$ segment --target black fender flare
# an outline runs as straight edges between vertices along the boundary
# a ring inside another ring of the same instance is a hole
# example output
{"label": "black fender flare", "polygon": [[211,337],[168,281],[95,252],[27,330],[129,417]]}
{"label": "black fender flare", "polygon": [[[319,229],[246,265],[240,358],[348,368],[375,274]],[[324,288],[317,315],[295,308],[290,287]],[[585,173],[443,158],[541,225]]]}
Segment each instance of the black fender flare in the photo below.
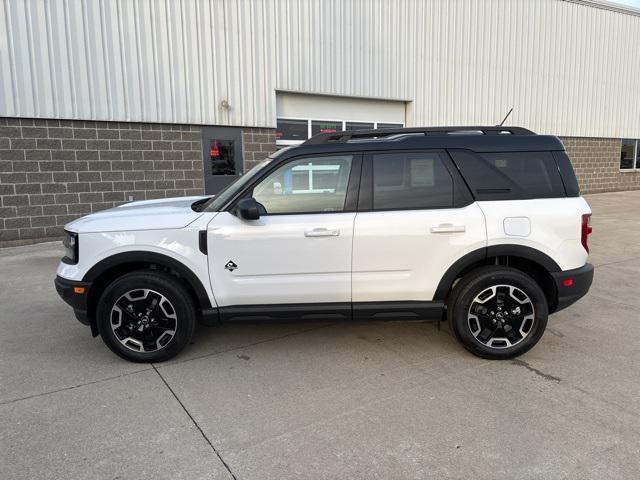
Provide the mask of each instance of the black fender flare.
{"label": "black fender flare", "polygon": [[470,252],[460,258],[450,266],[441,279],[434,295],[433,301],[443,301],[450,290],[453,283],[464,270],[477,263],[492,257],[503,256],[514,256],[526,259],[536,263],[541,266],[549,272],[556,272],[561,271],[560,266],[550,257],[546,254],[536,249],[527,246],[504,244],[485,247]]}
{"label": "black fender flare", "polygon": [[83,278],[83,282],[94,282],[105,272],[115,267],[132,263],[140,263],[157,264],[171,269],[178,273],[181,277],[185,279],[190,286],[194,291],[201,309],[211,309],[211,302],[204,286],[196,274],[188,267],[179,261],[166,255],[154,252],[144,251],[132,251],[116,254],[106,258],[97,263],[88,270]]}

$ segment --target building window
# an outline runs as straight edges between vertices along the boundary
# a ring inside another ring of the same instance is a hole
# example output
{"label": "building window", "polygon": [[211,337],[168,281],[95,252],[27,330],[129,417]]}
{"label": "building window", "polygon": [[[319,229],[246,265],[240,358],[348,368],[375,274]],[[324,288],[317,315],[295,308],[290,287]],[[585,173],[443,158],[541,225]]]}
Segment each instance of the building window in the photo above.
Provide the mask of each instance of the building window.
{"label": "building window", "polygon": [[345,130],[349,131],[358,130],[363,130],[374,129],[375,127],[375,123],[373,122],[346,122],[345,129]]}
{"label": "building window", "polygon": [[276,144],[281,146],[286,145],[296,145],[301,143],[315,135],[321,133],[332,133],[340,131],[346,131],[374,129],[403,128],[405,124],[399,123],[387,123],[374,121],[370,122],[343,120],[329,120],[313,119],[291,118],[278,118],[276,130]]}
{"label": "building window", "polygon": [[328,121],[312,120],[311,125],[311,136],[321,133],[334,133],[343,130],[343,121]]}
{"label": "building window", "polygon": [[234,151],[234,142],[231,140],[210,140],[210,155],[211,175],[236,175]]}
{"label": "building window", "polygon": [[640,170],[640,140],[632,139],[623,139],[622,141],[620,165],[620,170],[625,171],[629,171]]}
{"label": "building window", "polygon": [[285,119],[277,119],[276,138],[277,141],[305,141],[308,137],[308,124],[307,120]]}

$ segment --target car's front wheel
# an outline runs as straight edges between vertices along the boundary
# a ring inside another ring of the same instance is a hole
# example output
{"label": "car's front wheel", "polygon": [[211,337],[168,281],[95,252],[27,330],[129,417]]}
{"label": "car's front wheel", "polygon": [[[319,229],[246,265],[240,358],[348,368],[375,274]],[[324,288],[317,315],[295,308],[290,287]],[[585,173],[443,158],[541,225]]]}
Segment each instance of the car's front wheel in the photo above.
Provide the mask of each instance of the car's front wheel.
{"label": "car's front wheel", "polygon": [[500,266],[488,266],[472,271],[459,281],[452,292],[448,305],[448,315],[453,332],[467,350],[482,358],[500,359],[516,357],[531,349],[541,338],[546,327],[548,315],[548,308],[546,298],[540,287],[531,277],[516,269]]}
{"label": "car's front wheel", "polygon": [[191,340],[196,327],[195,308],[192,300],[185,288],[178,280],[169,275],[151,271],[136,271],[122,276],[114,281],[106,288],[99,301],[96,316],[99,332],[106,345],[114,352],[125,359],[136,362],[158,362],[167,360],[178,354]]}

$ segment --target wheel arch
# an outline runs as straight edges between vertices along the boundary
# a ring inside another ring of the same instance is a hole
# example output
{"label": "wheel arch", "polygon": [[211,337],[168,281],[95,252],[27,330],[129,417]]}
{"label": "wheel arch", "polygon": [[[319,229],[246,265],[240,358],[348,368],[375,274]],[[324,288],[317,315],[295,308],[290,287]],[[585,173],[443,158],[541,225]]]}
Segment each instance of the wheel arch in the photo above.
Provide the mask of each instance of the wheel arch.
{"label": "wheel arch", "polygon": [[468,253],[452,264],[442,277],[435,292],[433,300],[445,301],[456,281],[470,271],[481,266],[490,265],[505,265],[513,267],[522,271],[533,278],[539,285],[545,294],[549,307],[549,312],[552,313],[557,307],[557,288],[550,272],[562,271],[560,266],[548,255],[531,247],[505,244],[481,248]]}
{"label": "wheel arch", "polygon": [[117,278],[132,271],[148,269],[167,273],[182,280],[189,293],[192,297],[196,306],[202,311],[211,309],[212,307],[207,291],[198,276],[187,266],[180,261],[160,253],[145,251],[132,251],[116,254],[106,258],[97,263],[88,270],[81,281],[91,283],[87,299],[87,312],[91,325],[92,333],[95,337],[98,333],[95,317],[96,307],[101,294],[108,285]]}

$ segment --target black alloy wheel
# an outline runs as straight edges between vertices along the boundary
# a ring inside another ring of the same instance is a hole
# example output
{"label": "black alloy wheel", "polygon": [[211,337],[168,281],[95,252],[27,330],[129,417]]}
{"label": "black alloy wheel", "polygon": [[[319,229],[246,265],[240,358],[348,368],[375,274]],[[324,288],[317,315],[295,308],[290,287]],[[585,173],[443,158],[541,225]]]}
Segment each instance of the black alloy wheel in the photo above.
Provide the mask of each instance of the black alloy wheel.
{"label": "black alloy wheel", "polygon": [[181,280],[168,274],[154,271],[141,270],[126,274],[112,282],[105,290],[98,303],[96,318],[100,335],[107,346],[115,353],[128,360],[136,362],[160,362],[175,357],[190,341],[196,328],[196,313],[194,301]]}
{"label": "black alloy wheel", "polygon": [[547,299],[539,285],[527,274],[514,268],[496,265],[481,267],[468,273],[456,284],[447,301],[447,312],[453,333],[466,349],[478,356],[491,359],[513,358],[526,352],[535,346],[542,336],[547,325],[548,313]]}

